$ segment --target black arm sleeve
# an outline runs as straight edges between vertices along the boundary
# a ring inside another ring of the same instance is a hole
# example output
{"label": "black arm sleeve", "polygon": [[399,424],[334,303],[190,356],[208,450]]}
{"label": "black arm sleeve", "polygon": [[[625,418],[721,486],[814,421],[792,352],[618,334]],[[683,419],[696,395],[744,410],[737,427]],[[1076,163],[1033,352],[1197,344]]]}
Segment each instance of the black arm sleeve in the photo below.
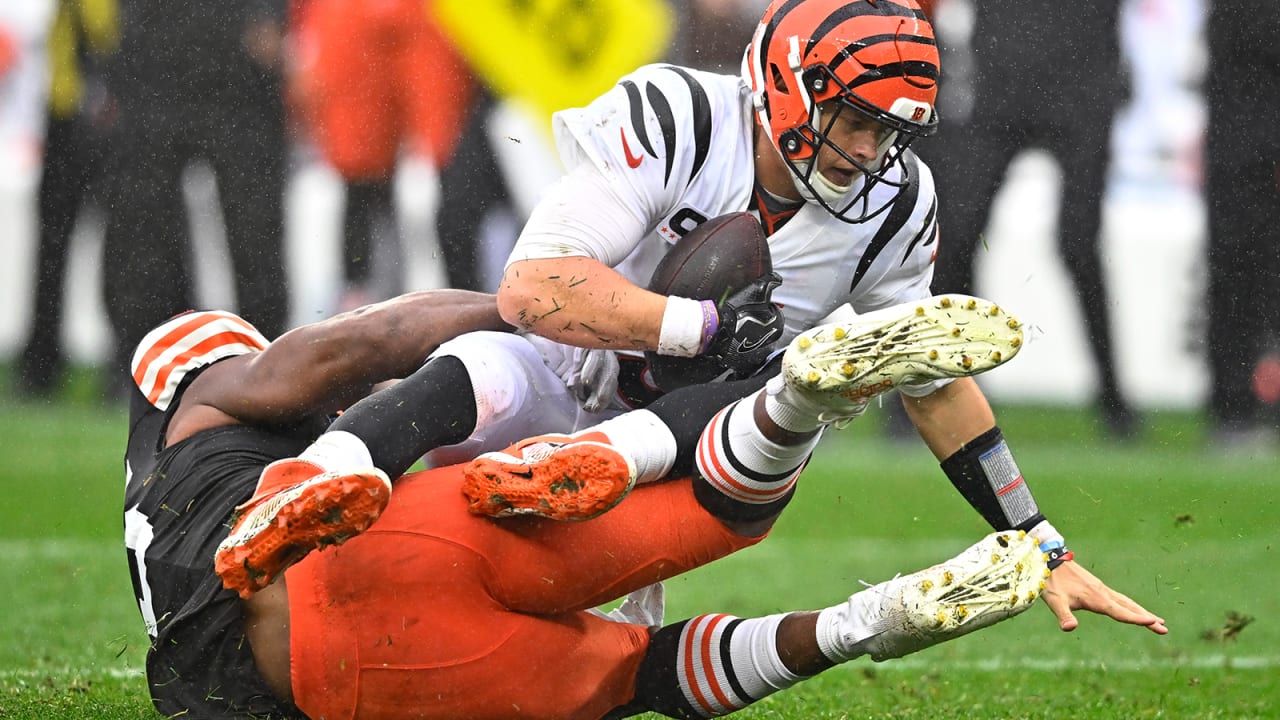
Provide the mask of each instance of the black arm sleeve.
{"label": "black arm sleeve", "polygon": [[969,442],[941,463],[941,468],[964,498],[996,530],[1014,529],[1028,531],[1045,518],[1040,512],[1020,470],[1015,463],[999,428],[995,426]]}

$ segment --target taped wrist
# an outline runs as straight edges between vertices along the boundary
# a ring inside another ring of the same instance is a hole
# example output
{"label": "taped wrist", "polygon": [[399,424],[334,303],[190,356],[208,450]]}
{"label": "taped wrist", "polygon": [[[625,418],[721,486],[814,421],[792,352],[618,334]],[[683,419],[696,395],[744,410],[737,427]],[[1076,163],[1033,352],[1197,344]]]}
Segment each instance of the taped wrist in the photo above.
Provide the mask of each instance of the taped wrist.
{"label": "taped wrist", "polygon": [[702,353],[718,329],[718,315],[714,302],[709,300],[700,301],[670,295],[666,304],[659,336],[657,352],[661,355],[683,357],[693,357]]}
{"label": "taped wrist", "polygon": [[1014,529],[1029,531],[1044,519],[998,427],[994,427],[968,443],[941,463],[941,468],[966,501],[996,530]]}
{"label": "taped wrist", "polygon": [[1039,541],[1039,548],[1045,555],[1046,565],[1051,572],[1063,563],[1074,558],[1074,553],[1067,548],[1062,534],[1047,520],[1043,520],[1035,525],[1028,533]]}

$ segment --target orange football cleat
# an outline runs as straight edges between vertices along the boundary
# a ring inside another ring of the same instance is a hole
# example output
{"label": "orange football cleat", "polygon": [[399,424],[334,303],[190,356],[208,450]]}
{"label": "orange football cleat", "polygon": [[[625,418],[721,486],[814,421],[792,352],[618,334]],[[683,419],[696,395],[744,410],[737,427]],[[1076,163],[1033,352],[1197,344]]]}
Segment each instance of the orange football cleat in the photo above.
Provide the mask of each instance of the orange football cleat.
{"label": "orange football cleat", "polygon": [[464,467],[463,493],[468,498],[470,513],[492,517],[529,515],[565,521],[586,520],[600,515],[621,501],[635,485],[636,470],[633,462],[608,442],[602,433],[593,433],[579,437],[547,435],[526,439],[502,451],[483,454]]}
{"label": "orange football cleat", "polygon": [[267,586],[286,569],[312,551],[342,543],[367,529],[386,507],[391,496],[391,484],[385,473],[375,467],[347,473],[324,472],[319,466],[304,460],[290,458],[272,463],[264,469],[255,496],[237,508],[230,535],[220,544],[215,555],[215,568],[225,587],[246,598]]}

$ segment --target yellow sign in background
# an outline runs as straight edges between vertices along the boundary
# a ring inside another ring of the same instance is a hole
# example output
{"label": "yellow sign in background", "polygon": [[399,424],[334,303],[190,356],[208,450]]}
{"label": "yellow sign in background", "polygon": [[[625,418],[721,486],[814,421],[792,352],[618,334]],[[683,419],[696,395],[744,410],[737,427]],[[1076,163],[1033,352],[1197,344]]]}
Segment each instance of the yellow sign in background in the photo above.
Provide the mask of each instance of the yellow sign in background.
{"label": "yellow sign in background", "polygon": [[662,59],[672,32],[672,11],[664,0],[435,0],[433,9],[442,25],[477,72],[497,94],[523,103],[545,120],[556,110],[584,105],[611,87],[621,76],[644,64]]}

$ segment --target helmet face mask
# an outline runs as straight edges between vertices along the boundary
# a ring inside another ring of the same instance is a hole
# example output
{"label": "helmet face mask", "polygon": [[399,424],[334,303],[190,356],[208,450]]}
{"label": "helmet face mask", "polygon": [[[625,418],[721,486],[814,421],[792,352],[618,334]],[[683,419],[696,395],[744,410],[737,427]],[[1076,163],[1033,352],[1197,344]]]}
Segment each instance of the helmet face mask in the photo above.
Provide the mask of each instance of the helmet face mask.
{"label": "helmet face mask", "polygon": [[[914,138],[933,134],[938,124],[934,105],[939,67],[932,27],[913,0],[776,0],[765,13],[744,58],[744,75],[750,84],[758,121],[785,163],[801,196],[847,223],[865,222],[883,212],[911,181],[905,163],[896,178],[890,173]],[[847,113],[856,113],[860,122],[870,119],[881,126],[877,160],[870,164],[858,161],[830,137],[833,126]],[[818,161],[822,148],[828,148],[862,175],[847,187],[836,186],[819,172]],[[871,202],[872,190],[882,185],[897,189]]]}

